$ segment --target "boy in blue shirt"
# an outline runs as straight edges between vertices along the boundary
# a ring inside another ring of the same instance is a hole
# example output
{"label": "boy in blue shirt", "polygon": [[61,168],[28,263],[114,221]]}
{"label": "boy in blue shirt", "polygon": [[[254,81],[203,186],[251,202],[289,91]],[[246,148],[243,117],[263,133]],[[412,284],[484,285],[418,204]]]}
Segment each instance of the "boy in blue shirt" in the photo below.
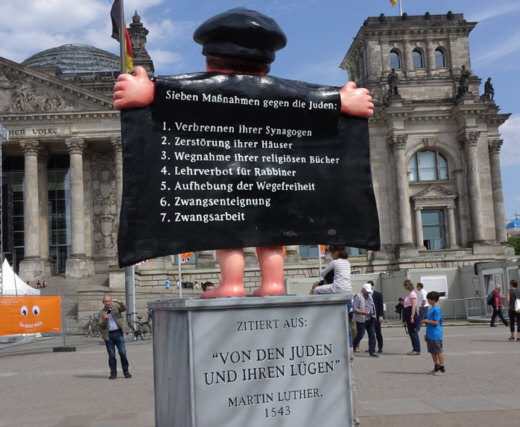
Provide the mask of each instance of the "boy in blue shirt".
{"label": "boy in blue shirt", "polygon": [[439,293],[434,291],[432,291],[427,294],[427,300],[431,307],[426,319],[423,319],[422,323],[426,325],[426,331],[425,340],[427,344],[428,351],[431,355],[434,363],[434,370],[432,371],[433,375],[445,375],[444,357],[442,343],[443,338],[442,327],[442,313],[438,305]]}

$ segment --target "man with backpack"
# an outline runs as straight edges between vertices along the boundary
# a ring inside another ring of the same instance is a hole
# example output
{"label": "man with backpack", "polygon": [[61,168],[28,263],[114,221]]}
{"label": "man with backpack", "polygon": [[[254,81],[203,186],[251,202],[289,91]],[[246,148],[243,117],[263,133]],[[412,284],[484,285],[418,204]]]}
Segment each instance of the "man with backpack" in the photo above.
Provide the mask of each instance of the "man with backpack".
{"label": "man with backpack", "polygon": [[494,306],[493,307],[493,313],[491,319],[490,327],[495,327],[495,320],[497,316],[501,319],[505,326],[507,327],[508,325],[507,321],[506,321],[502,312],[502,307],[503,307],[500,295],[501,285],[497,285],[495,290],[492,293],[492,300],[490,305]]}

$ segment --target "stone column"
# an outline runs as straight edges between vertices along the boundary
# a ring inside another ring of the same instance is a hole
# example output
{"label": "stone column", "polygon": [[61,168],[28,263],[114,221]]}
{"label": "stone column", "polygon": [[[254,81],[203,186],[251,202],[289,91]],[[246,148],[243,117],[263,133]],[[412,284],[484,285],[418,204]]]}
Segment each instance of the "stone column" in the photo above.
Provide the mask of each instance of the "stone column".
{"label": "stone column", "polygon": [[449,53],[446,58],[447,66],[451,68],[453,74],[457,74],[460,69],[461,65],[459,55],[459,50],[457,44],[457,36],[449,33],[448,37]]}
{"label": "stone column", "polygon": [[196,257],[196,264],[197,268],[215,268],[216,266],[216,262],[215,251],[211,250],[205,250],[207,251],[203,251],[197,252]]}
{"label": "stone column", "polygon": [[40,148],[39,142],[35,140],[21,140],[20,145],[23,150],[25,163],[24,168],[24,235],[25,239],[24,252],[24,258],[20,264],[20,275],[22,279],[31,281],[40,277],[44,270],[42,261],[40,257],[40,222],[39,199],[38,172],[38,155]]}
{"label": "stone column", "polygon": [[116,178],[116,220],[119,224],[119,217],[121,205],[122,198],[123,178],[123,166],[122,143],[122,137],[118,136],[119,137],[112,137],[111,141],[114,151],[115,172]]}
{"label": "stone column", "polygon": [[469,208],[469,200],[467,192],[467,182],[464,170],[462,169],[454,169],[452,173],[455,180],[458,196],[458,211],[459,215],[456,219],[458,227],[459,243],[462,247],[466,247],[468,240],[469,221],[466,219],[468,215],[467,212]]}
{"label": "stone column", "polygon": [[403,41],[404,51],[404,64],[401,64],[401,67],[406,70],[406,74],[412,78],[415,74],[415,70],[413,66],[413,55],[412,50],[410,46],[410,41],[408,37],[405,37]]}
{"label": "stone column", "polygon": [[478,140],[481,132],[473,131],[470,132],[466,132],[462,137],[466,150],[466,159],[468,170],[468,183],[471,212],[470,213],[473,243],[483,242],[483,231],[482,202],[479,171],[478,162]]}
{"label": "stone column", "polygon": [[70,195],[71,217],[71,257],[67,259],[66,268],[66,277],[71,278],[81,278],[88,277],[93,274],[93,266],[91,260],[87,259],[85,252],[85,237],[84,194],[83,171],[83,153],[86,147],[86,143],[84,138],[76,137],[71,137],[66,139],[65,143],[69,151],[70,159]]}
{"label": "stone column", "polygon": [[[116,206],[115,227],[118,228],[119,222],[122,199],[123,175],[122,136],[116,136],[110,138],[114,153],[115,177],[116,177],[115,188],[116,192],[115,196],[116,202]],[[115,254],[115,258],[109,265],[109,286],[112,288],[124,288],[125,284],[124,279],[124,269],[119,268],[117,260],[117,253],[118,249],[116,244]]]}
{"label": "stone column", "polygon": [[386,79],[388,75],[391,71],[390,58],[390,51],[391,49],[388,43],[388,42],[380,40],[381,55],[382,67],[381,71],[382,73],[382,77],[385,81],[386,83]]}
{"label": "stone column", "polygon": [[503,243],[507,241],[505,226],[505,215],[502,183],[501,179],[500,156],[500,150],[504,140],[498,139],[489,140],[490,172],[491,170],[491,181],[494,211],[496,239],[498,243]]}
{"label": "stone column", "polygon": [[[409,188],[407,168],[405,156],[405,151],[407,139],[407,135],[402,134],[398,134],[393,136],[391,143],[393,149],[395,162],[396,191],[398,208],[399,234],[399,240],[400,256],[413,254],[409,250],[413,248],[412,225],[409,196]],[[410,252],[409,254],[405,254],[405,252]]]}
{"label": "stone column", "polygon": [[48,151],[43,149],[39,151],[38,164],[38,190],[39,212],[40,257],[44,265],[44,275],[48,277],[52,274],[49,259],[49,221],[48,198],[48,173],[47,169],[48,159]]}
{"label": "stone column", "polygon": [[415,217],[416,233],[417,249],[420,250],[425,250],[424,243],[422,219],[422,208],[416,205],[415,210]]}
{"label": "stone column", "polygon": [[450,249],[454,249],[458,247],[457,243],[456,234],[456,224],[454,210],[455,206],[451,204],[447,206],[448,214],[448,248]]}
{"label": "stone column", "polygon": [[256,248],[254,247],[246,247],[245,249],[244,247],[245,266],[248,267],[256,267],[258,266],[258,262],[256,252]]}
{"label": "stone column", "polygon": [[433,73],[431,72],[436,69],[434,48],[432,42],[432,40],[428,39],[426,41],[426,64],[428,75],[429,76],[431,77]]}
{"label": "stone column", "polygon": [[298,263],[300,259],[299,252],[299,246],[297,245],[290,245],[285,247],[286,255],[286,257],[285,262],[289,264],[294,264]]}

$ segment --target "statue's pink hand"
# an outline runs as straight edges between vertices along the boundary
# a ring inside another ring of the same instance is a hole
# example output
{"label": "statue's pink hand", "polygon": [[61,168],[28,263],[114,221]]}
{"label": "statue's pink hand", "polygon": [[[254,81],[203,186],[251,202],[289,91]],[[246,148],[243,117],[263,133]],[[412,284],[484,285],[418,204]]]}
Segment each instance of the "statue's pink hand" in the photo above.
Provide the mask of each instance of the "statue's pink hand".
{"label": "statue's pink hand", "polygon": [[341,105],[341,112],[349,115],[367,118],[373,117],[374,112],[374,105],[368,90],[365,88],[356,88],[355,82],[348,82],[345,86],[340,89]]}
{"label": "statue's pink hand", "polygon": [[119,76],[114,87],[114,93],[113,97],[114,101],[114,108],[118,110],[130,108],[138,108],[147,106],[154,101],[155,83],[149,79],[145,69],[141,66],[135,67],[135,75],[127,74],[123,74]]}

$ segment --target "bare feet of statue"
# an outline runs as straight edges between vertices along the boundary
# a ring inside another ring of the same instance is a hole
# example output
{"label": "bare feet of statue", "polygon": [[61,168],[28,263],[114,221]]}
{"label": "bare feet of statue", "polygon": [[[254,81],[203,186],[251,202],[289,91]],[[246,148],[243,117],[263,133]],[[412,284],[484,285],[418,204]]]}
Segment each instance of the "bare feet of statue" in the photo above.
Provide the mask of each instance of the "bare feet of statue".
{"label": "bare feet of statue", "polygon": [[272,284],[266,285],[262,284],[262,286],[253,292],[253,296],[269,296],[284,295],[285,293],[285,289],[283,285],[284,284]]}
{"label": "bare feet of statue", "polygon": [[210,298],[233,297],[242,297],[246,296],[244,289],[242,284],[238,285],[234,285],[228,284],[229,285],[220,284],[216,290],[205,292],[201,294],[201,298]]}

